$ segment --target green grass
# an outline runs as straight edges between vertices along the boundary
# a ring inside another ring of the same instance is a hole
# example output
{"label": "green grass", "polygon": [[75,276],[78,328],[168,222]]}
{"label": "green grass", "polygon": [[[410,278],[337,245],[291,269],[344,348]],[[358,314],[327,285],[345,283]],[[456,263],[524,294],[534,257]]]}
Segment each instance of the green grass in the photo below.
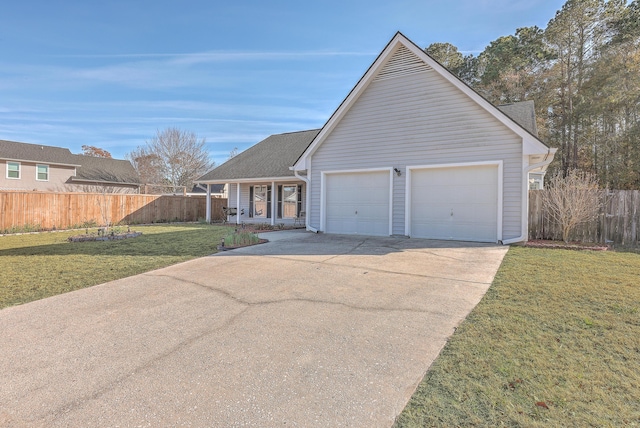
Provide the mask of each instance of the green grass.
{"label": "green grass", "polygon": [[73,231],[24,235],[0,236],[0,308],[24,303],[137,274],[217,252],[217,246],[230,228],[197,224],[180,225],[136,226],[131,229],[144,233],[140,237],[117,241],[79,242],[71,243],[66,240],[70,236],[81,234],[86,231]]}
{"label": "green grass", "polygon": [[240,232],[235,232],[228,235],[224,238],[224,245],[228,247],[243,246],[253,245],[259,243],[260,239],[257,234],[252,232],[238,231]]}
{"label": "green grass", "polygon": [[548,427],[585,426],[640,426],[640,255],[631,253],[594,252],[514,247],[510,249],[491,287],[481,302],[456,331],[428,372],[407,406],[396,421],[396,427],[469,426]]}

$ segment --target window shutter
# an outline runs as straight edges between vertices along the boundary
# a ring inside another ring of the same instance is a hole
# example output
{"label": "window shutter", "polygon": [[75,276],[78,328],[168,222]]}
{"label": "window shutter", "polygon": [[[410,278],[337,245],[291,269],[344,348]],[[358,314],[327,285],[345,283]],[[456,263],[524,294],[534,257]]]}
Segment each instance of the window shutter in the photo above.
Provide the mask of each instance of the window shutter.
{"label": "window shutter", "polygon": [[[254,186],[250,186],[249,195],[249,217],[251,217],[251,219],[254,215]],[[237,201],[238,202],[237,204],[239,209],[239,201]]]}
{"label": "window shutter", "polygon": [[282,218],[282,185],[278,185],[277,196],[277,202],[276,200],[277,208],[277,218]]}

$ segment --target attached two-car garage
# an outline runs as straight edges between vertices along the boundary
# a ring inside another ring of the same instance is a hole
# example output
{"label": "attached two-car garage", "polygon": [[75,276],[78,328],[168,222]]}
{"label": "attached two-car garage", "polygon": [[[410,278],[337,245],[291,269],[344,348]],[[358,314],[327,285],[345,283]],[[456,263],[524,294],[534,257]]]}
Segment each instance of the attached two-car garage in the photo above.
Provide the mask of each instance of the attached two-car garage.
{"label": "attached two-car garage", "polygon": [[488,242],[500,241],[501,195],[501,163],[493,163],[446,166],[407,167],[405,176],[395,176],[391,168],[385,170],[325,173],[323,186],[324,224],[323,230],[329,233],[387,236],[393,234],[394,226],[392,222],[394,209],[403,209],[402,205],[393,207],[393,199],[400,202],[402,198],[392,198],[392,180],[403,180],[405,189],[404,224],[395,225],[395,230],[404,230],[406,236],[418,238]]}

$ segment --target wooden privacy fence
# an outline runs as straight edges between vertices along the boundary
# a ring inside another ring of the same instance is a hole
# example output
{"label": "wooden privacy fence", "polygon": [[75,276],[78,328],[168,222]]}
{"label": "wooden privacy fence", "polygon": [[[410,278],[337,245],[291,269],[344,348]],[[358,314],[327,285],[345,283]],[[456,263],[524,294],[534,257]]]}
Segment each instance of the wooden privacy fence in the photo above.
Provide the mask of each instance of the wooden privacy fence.
{"label": "wooden privacy fence", "polygon": [[[44,229],[62,229],[94,222],[102,226],[108,221],[112,224],[143,224],[173,221],[196,221],[206,217],[206,195],[198,196],[177,196],[125,194],[21,192],[0,192],[0,232],[25,228]],[[211,198],[212,220],[222,220],[222,207],[227,205],[227,198]]]}
{"label": "wooden privacy fence", "polygon": [[[577,226],[570,236],[570,240],[598,243],[610,243],[618,245],[634,247],[640,245],[640,190],[623,190],[605,191],[599,191],[600,200],[603,204],[597,219],[591,222]],[[542,194],[545,190],[529,191],[529,239],[562,239],[562,231],[558,224],[551,219],[544,211],[542,200]]]}

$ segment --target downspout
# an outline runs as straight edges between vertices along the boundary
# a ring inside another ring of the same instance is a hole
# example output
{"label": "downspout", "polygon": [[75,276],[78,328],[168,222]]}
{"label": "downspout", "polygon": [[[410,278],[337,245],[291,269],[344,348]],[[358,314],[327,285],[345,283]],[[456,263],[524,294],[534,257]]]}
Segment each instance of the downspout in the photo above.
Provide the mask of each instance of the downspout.
{"label": "downspout", "polygon": [[[306,186],[305,209],[308,214],[310,213],[309,209],[310,205],[310,181],[307,177],[299,175],[297,170],[293,170],[295,177],[305,182]],[[310,215],[305,215],[305,224],[306,230],[311,231],[318,234],[318,230],[314,228],[309,225],[309,221]]]}
{"label": "downspout", "polygon": [[[550,147],[544,160],[538,163],[525,167],[523,170],[525,177],[528,177],[529,172],[535,169],[549,165],[553,161],[554,157],[552,155],[550,158],[551,151]],[[503,245],[507,245],[528,240],[528,220],[523,223],[526,223],[526,230],[522,230],[520,237],[504,240],[502,242]],[[523,218],[528,218],[529,201],[528,192],[529,192],[528,185],[528,178],[527,180],[523,180],[525,184],[526,190],[524,193],[525,197],[524,198],[525,201],[523,209]]]}

